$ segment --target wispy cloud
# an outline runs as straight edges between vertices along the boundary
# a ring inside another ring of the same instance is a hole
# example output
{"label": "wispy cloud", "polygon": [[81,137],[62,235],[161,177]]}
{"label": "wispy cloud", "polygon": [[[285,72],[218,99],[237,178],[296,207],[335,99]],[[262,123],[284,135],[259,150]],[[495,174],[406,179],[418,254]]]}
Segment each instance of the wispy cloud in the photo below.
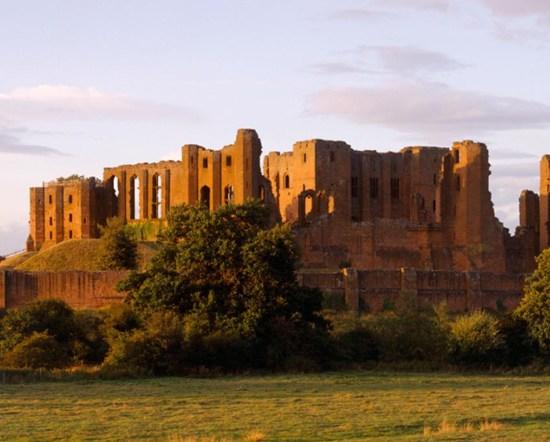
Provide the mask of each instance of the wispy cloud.
{"label": "wispy cloud", "polygon": [[137,99],[118,94],[106,93],[93,88],[80,88],[69,86],[59,86],[44,85],[36,87],[27,87],[15,89],[8,93],[0,94],[0,117],[10,121],[38,121],[42,122],[61,121],[105,121],[120,120],[127,121],[162,120],[166,119],[175,120],[188,120],[195,121],[200,117],[197,112],[183,107]]}
{"label": "wispy cloud", "polygon": [[402,74],[448,71],[465,68],[467,65],[453,59],[443,53],[431,51],[412,46],[370,46],[362,45],[357,48],[357,53],[361,55],[371,54],[376,57],[383,68],[393,73]]}
{"label": "wispy cloud", "polygon": [[425,11],[428,10],[442,12],[446,12],[449,8],[449,2],[446,0],[380,0],[377,4],[383,7],[388,8],[401,8],[421,10]]}
{"label": "wispy cloud", "polygon": [[345,9],[334,11],[328,18],[332,20],[357,21],[373,21],[395,17],[395,14],[387,12],[381,11],[362,9]]}
{"label": "wispy cloud", "polygon": [[454,134],[481,134],[487,132],[517,129],[550,127],[550,106],[537,102],[510,97],[491,95],[479,92],[453,89],[443,84],[426,82],[412,83],[402,82],[379,87],[353,87],[327,88],[308,97],[306,105],[307,113],[313,115],[340,117],[354,123],[383,126],[404,132],[428,134],[448,132]]}
{"label": "wispy cloud", "polygon": [[69,155],[58,150],[50,147],[40,145],[28,144],[23,143],[19,138],[13,135],[4,133],[0,133],[0,153],[22,155],[45,156],[69,156]]}
{"label": "wispy cloud", "polygon": [[308,66],[308,70],[309,70],[315,73],[332,75],[337,74],[345,74],[368,73],[374,73],[375,71],[367,69],[358,64],[343,62],[329,62],[325,63],[319,63]]}

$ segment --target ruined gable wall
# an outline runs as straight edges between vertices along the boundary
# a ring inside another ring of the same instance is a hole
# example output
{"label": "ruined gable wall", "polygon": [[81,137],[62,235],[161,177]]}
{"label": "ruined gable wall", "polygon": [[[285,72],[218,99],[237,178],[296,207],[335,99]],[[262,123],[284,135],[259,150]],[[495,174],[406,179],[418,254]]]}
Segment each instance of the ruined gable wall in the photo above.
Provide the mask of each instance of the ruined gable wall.
{"label": "ruined gable wall", "polygon": [[298,206],[297,197],[294,193],[293,169],[294,163],[293,152],[286,152],[281,154],[278,152],[270,152],[264,159],[264,176],[270,180],[274,196],[283,222],[292,222],[298,218]]}
{"label": "ruined gable wall", "polygon": [[[182,192],[178,192],[182,185],[182,172],[181,161],[162,161],[157,163],[143,163],[132,165],[123,165],[116,167],[105,168],[103,174],[105,190],[104,200],[100,202],[109,207],[108,216],[119,216],[129,221],[133,219],[140,220],[150,218],[153,211],[153,179],[157,174],[161,179],[161,217],[165,218],[170,206],[183,203],[183,197]],[[133,198],[139,199],[139,212],[136,210],[132,218],[132,206]],[[134,180],[134,187],[139,189],[139,193],[136,188],[132,197],[132,179],[138,179],[140,184]],[[118,195],[115,195],[115,176],[118,183]]]}

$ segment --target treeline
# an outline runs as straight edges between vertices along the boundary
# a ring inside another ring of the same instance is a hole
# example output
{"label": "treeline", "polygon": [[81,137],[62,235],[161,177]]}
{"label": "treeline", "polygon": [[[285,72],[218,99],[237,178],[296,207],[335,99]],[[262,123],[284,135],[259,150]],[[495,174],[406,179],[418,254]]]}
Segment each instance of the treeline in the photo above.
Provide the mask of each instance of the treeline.
{"label": "treeline", "polygon": [[[539,268],[529,280],[525,297],[518,311],[510,314],[477,312],[457,316],[448,314],[445,307],[417,307],[405,292],[396,309],[361,317],[346,312],[329,315],[323,311],[323,296],[319,290],[299,286],[295,271],[300,261],[299,250],[289,226],[270,226],[269,211],[261,201],[250,200],[241,205],[226,205],[211,213],[206,207],[179,206],[171,209],[166,226],[159,235],[159,249],[145,272],[134,271],[118,288],[128,293],[126,303],[103,311],[75,311],[60,300],[34,301],[19,309],[2,312],[0,323],[0,363],[4,366],[54,369],[89,364],[100,366],[103,373],[149,375],[183,375],[208,371],[231,373],[255,370],[280,371],[312,371],[387,364],[420,364],[435,368],[447,367],[451,364],[462,367],[513,367],[546,361],[550,342],[550,251],[544,252],[539,259]],[[112,219],[103,230],[104,262],[109,268],[133,268],[136,261],[135,239],[123,221]]]}
{"label": "treeline", "polygon": [[545,363],[547,356],[530,336],[526,323],[512,314],[481,312],[452,316],[447,313],[444,305],[435,309],[419,308],[409,304],[405,296],[401,307],[395,310],[359,317],[346,313],[332,314],[334,327],[323,328],[309,326],[305,323],[274,320],[260,337],[249,338],[220,332],[204,333],[199,317],[166,311],[140,312],[127,305],[118,305],[102,311],[76,311],[60,300],[33,301],[21,309],[3,311],[0,326],[1,365],[5,367],[59,369],[85,365],[99,365],[102,373],[124,376],[154,375],[159,376],[210,373],[236,373],[254,370],[275,372],[288,371],[312,371],[375,367],[379,362],[389,366],[407,363],[411,367],[429,367],[433,369],[448,369],[450,365],[474,369],[506,368]]}

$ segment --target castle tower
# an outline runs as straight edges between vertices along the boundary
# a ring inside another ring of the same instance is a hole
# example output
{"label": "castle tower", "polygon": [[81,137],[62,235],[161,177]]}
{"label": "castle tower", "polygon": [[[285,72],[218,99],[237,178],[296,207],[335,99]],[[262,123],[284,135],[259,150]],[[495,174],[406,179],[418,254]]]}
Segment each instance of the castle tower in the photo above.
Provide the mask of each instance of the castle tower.
{"label": "castle tower", "polygon": [[542,157],[540,164],[540,193],[539,191],[540,199],[540,250],[541,252],[550,246],[550,228],[549,224],[550,216],[550,203],[549,199],[550,195],[550,155],[546,155]]}

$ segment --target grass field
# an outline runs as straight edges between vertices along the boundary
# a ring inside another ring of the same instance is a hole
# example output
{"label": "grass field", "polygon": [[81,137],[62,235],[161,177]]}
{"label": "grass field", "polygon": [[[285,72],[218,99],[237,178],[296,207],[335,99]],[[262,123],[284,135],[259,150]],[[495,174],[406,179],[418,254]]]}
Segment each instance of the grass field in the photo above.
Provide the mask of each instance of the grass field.
{"label": "grass field", "polygon": [[[159,441],[163,442],[200,441],[410,441],[550,441],[550,376],[528,377],[501,375],[354,373],[201,379],[174,378],[116,381],[70,382],[0,385],[0,441]],[[479,422],[487,420],[494,427],[481,431]],[[439,432],[442,425],[447,432]]]}

